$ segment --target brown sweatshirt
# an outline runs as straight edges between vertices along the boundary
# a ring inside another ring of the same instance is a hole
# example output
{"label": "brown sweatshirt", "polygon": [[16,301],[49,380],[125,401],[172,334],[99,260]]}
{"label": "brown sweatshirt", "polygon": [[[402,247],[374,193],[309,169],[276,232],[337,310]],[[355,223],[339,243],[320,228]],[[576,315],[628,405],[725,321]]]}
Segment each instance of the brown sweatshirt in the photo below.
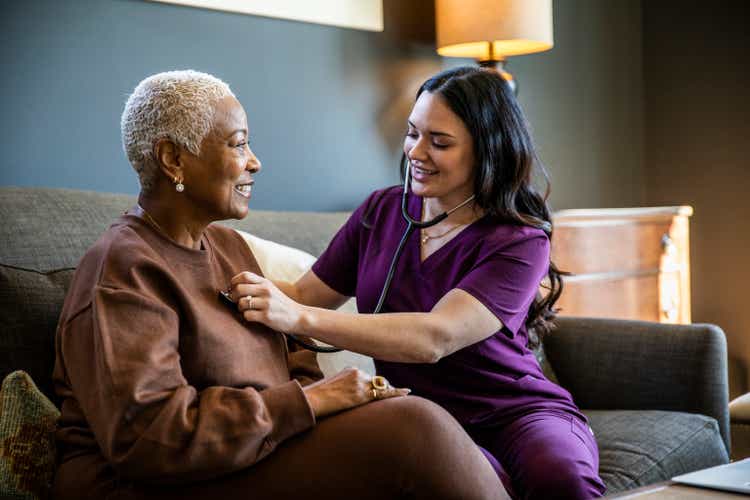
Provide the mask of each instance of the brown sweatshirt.
{"label": "brown sweatshirt", "polygon": [[[54,375],[57,393],[63,401],[57,436],[63,463],[84,454],[101,454],[122,479],[176,484],[215,477],[252,465],[273,451],[280,442],[315,425],[315,419],[301,386],[322,377],[313,352],[292,350],[283,335],[259,324],[247,324],[238,312],[220,301],[218,294],[239,271],[261,272],[243,239],[232,230],[211,224],[204,233],[201,251],[180,246],[138,217],[125,214],[110,227],[80,261],[65,301],[56,336],[56,361]],[[74,475],[70,467],[61,467],[61,474]]]}

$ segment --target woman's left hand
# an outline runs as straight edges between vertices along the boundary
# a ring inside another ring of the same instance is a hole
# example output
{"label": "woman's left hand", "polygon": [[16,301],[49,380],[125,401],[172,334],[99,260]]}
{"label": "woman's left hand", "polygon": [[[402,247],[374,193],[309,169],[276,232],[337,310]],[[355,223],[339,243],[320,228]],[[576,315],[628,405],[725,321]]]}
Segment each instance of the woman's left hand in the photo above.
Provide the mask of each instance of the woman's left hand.
{"label": "woman's left hand", "polygon": [[238,310],[242,313],[245,320],[249,322],[259,322],[275,330],[283,332],[295,332],[300,322],[304,306],[294,301],[282,292],[272,281],[251,272],[246,271],[238,274],[232,278],[229,291],[232,298],[237,304]]}

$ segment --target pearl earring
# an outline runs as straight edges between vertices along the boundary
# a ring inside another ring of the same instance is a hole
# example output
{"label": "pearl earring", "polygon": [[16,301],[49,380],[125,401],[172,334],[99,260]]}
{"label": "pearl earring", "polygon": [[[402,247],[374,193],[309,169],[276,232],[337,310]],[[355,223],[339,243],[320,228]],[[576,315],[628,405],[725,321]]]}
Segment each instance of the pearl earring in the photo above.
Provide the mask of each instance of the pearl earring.
{"label": "pearl earring", "polygon": [[184,191],[185,187],[183,183],[176,178],[174,180],[175,184],[176,182],[175,188],[177,192],[181,193]]}

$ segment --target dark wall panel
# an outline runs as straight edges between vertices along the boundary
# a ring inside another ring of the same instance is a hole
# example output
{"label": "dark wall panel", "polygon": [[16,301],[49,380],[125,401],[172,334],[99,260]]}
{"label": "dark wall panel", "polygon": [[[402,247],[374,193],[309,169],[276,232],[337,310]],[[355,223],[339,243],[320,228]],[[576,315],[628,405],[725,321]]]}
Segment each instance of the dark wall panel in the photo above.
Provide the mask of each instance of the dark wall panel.
{"label": "dark wall panel", "polygon": [[750,17],[750,6],[743,0],[716,0],[707,7],[704,3],[675,0],[661,0],[657,2],[644,2],[643,15],[646,126],[645,130],[647,202],[651,204],[691,204],[696,211],[691,220],[692,299],[693,321],[719,324],[727,334],[730,359],[730,381],[733,396],[746,391],[750,385],[750,319],[747,313],[747,284],[750,280],[747,255],[750,247],[750,161],[750,127],[747,120],[750,115],[750,73],[747,65],[750,43],[747,21]]}

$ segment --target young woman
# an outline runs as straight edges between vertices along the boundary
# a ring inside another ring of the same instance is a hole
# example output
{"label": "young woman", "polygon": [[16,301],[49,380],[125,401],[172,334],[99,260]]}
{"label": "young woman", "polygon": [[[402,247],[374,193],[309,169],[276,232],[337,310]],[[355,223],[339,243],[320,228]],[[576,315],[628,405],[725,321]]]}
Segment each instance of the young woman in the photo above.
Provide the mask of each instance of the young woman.
{"label": "young woman", "polygon": [[[397,186],[373,193],[353,214],[309,272],[296,283],[272,283],[250,272],[234,276],[232,293],[247,321],[263,323],[279,330],[307,335],[337,346],[372,356],[379,374],[444,407],[462,424],[484,453],[510,491],[519,498],[589,498],[603,495],[604,486],[598,475],[598,451],[592,432],[568,392],[545,378],[529,346],[530,337],[549,330],[555,304],[561,289],[560,275],[550,261],[551,218],[545,199],[532,187],[532,174],[539,167],[524,117],[510,89],[496,72],[475,68],[460,68],[442,72],[422,84],[409,119],[404,145],[405,171],[411,178],[406,209],[415,220],[427,221],[446,211],[449,217],[407,239],[381,314],[373,314],[393,256],[407,225],[401,213],[403,187]],[[331,311],[350,296],[356,296],[360,315]],[[540,283],[547,276],[551,285],[546,297],[536,298]]]}

